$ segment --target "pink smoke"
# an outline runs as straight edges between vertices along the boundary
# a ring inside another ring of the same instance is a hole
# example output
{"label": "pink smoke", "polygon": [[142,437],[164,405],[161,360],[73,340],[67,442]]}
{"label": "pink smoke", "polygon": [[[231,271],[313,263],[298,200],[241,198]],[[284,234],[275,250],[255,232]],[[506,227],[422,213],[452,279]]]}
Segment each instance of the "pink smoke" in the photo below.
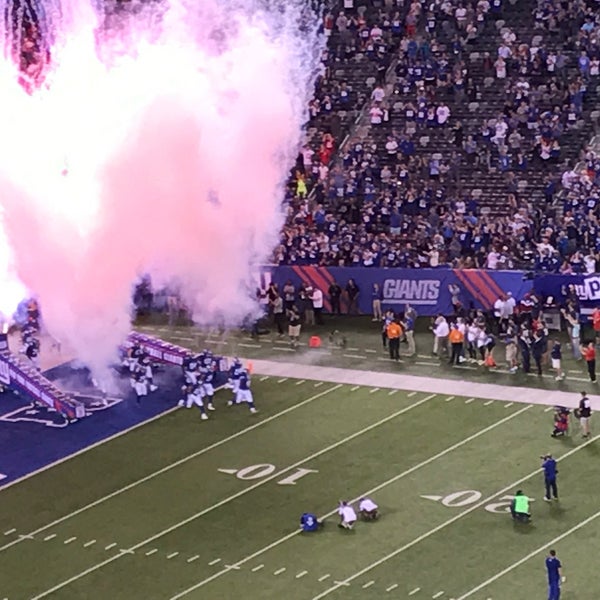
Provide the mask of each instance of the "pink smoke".
{"label": "pink smoke", "polygon": [[[5,233],[19,279],[39,297],[50,333],[72,346],[79,358],[99,372],[114,358],[115,350],[129,330],[132,285],[141,273],[150,272],[157,281],[179,281],[198,321],[217,318],[233,325],[257,308],[248,294],[248,275],[267,258],[277,239],[281,221],[282,185],[299,140],[319,40],[313,30],[301,34],[294,26],[294,3],[286,3],[285,21],[274,13],[238,12],[228,17],[235,26],[226,35],[226,48],[218,52],[195,34],[207,23],[192,27],[184,5],[174,3],[158,34],[131,20],[125,30],[97,51],[96,22],[92,12],[77,10],[54,51],[53,68],[44,86],[30,97],[17,85],[13,65],[0,64],[0,83],[5,91],[0,119],[0,187]],[[227,3],[209,4],[223,19],[231,7]],[[115,55],[115,40],[128,45],[126,54]]]}

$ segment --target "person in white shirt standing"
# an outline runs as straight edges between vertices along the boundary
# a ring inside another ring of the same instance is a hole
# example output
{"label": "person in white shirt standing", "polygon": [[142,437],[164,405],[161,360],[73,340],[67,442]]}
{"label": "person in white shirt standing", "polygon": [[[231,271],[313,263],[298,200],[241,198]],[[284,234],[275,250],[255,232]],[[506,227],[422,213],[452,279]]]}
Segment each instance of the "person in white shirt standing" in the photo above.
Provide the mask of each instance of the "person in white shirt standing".
{"label": "person in white shirt standing", "polygon": [[443,315],[439,315],[436,319],[433,328],[434,339],[433,352],[434,355],[438,355],[443,350],[447,356],[448,352],[448,344],[449,326],[447,321]]}
{"label": "person in white shirt standing", "polygon": [[315,319],[317,325],[323,325],[323,319],[322,315],[323,305],[323,293],[319,288],[315,288],[312,293],[312,301]]}
{"label": "person in white shirt standing", "polygon": [[353,526],[357,519],[357,515],[353,507],[346,501],[342,501],[339,506],[338,511],[341,520],[339,524],[340,527],[351,530]]}

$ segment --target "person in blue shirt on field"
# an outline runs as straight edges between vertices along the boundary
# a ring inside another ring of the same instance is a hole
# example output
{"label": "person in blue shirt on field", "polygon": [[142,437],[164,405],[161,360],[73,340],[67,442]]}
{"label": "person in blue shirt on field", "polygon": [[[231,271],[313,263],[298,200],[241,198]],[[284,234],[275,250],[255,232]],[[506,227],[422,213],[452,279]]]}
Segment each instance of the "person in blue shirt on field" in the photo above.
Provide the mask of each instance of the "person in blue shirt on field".
{"label": "person in blue shirt on field", "polygon": [[556,480],[558,472],[556,460],[549,454],[541,457],[542,461],[542,468],[544,472],[545,492],[544,501],[551,501],[551,493],[555,500],[558,500],[558,493]]}
{"label": "person in blue shirt on field", "polygon": [[323,526],[322,522],[318,520],[317,516],[311,513],[303,513],[300,519],[300,528],[305,532],[312,532],[316,531]]}
{"label": "person in blue shirt on field", "polygon": [[565,582],[566,578],[562,573],[562,565],[560,561],[556,556],[555,550],[550,550],[549,554],[545,560],[545,564],[547,571],[549,588],[548,589],[548,600],[560,600],[560,584]]}

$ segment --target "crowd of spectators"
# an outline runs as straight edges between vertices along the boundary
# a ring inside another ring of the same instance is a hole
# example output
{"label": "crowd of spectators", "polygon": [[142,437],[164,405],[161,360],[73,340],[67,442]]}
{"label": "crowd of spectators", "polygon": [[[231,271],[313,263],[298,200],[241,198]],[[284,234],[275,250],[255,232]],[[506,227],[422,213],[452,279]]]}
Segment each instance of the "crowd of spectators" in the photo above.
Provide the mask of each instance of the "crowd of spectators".
{"label": "crowd of spectators", "polygon": [[[588,91],[600,83],[600,21],[595,10],[580,0],[541,0],[531,4],[532,16],[518,14],[513,23],[504,22],[506,8],[502,0],[446,1],[441,3],[373,2],[375,8],[355,10],[350,0],[343,10],[326,14],[324,28],[331,33],[324,71],[310,107],[311,117],[361,111],[368,131],[345,132],[331,127],[331,118],[321,119],[311,143],[303,148],[291,176],[286,203],[286,222],[273,258],[276,264],[311,264],[351,266],[437,267],[443,265],[497,269],[524,268],[563,273],[597,271],[600,247],[600,227],[597,220],[600,195],[596,179],[600,157],[584,147],[585,172],[575,167],[576,159],[564,157],[564,140],[580,144],[591,137],[584,121]],[[334,75],[339,68],[359,57],[376,65],[377,73],[359,90]],[[463,182],[474,170],[502,182],[504,197],[495,211],[486,206],[485,190],[471,190]],[[452,112],[468,105],[470,118],[461,120]],[[486,104],[486,90],[493,90],[494,99]],[[343,133],[351,135],[340,149]],[[540,197],[530,194],[536,185]]]}

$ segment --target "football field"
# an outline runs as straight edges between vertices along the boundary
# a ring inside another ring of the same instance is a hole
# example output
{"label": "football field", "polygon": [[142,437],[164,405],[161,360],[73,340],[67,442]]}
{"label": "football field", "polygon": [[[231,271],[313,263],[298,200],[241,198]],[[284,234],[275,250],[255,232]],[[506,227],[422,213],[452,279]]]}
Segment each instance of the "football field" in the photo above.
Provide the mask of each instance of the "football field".
{"label": "football field", "polygon": [[[177,410],[0,491],[0,600],[41,599],[249,599],[330,600],[384,598],[510,600],[545,598],[544,554],[555,546],[567,574],[562,597],[566,600],[597,600],[600,596],[600,579],[595,575],[600,529],[598,442],[582,440],[575,429],[567,439],[551,439],[552,414],[546,406],[459,396],[437,394],[306,380],[256,376],[253,387],[259,413],[251,416],[246,408],[225,406],[229,391],[217,392],[217,411],[204,423],[195,410]],[[381,519],[373,523],[358,522],[352,532],[337,528],[336,506],[340,499],[356,501],[366,494],[381,506]],[[559,459],[559,502],[544,503],[539,455],[550,451]],[[511,495],[520,488],[532,497],[533,523],[515,526],[507,512]],[[313,534],[299,533],[298,519],[305,510],[326,518],[323,530]]]}

